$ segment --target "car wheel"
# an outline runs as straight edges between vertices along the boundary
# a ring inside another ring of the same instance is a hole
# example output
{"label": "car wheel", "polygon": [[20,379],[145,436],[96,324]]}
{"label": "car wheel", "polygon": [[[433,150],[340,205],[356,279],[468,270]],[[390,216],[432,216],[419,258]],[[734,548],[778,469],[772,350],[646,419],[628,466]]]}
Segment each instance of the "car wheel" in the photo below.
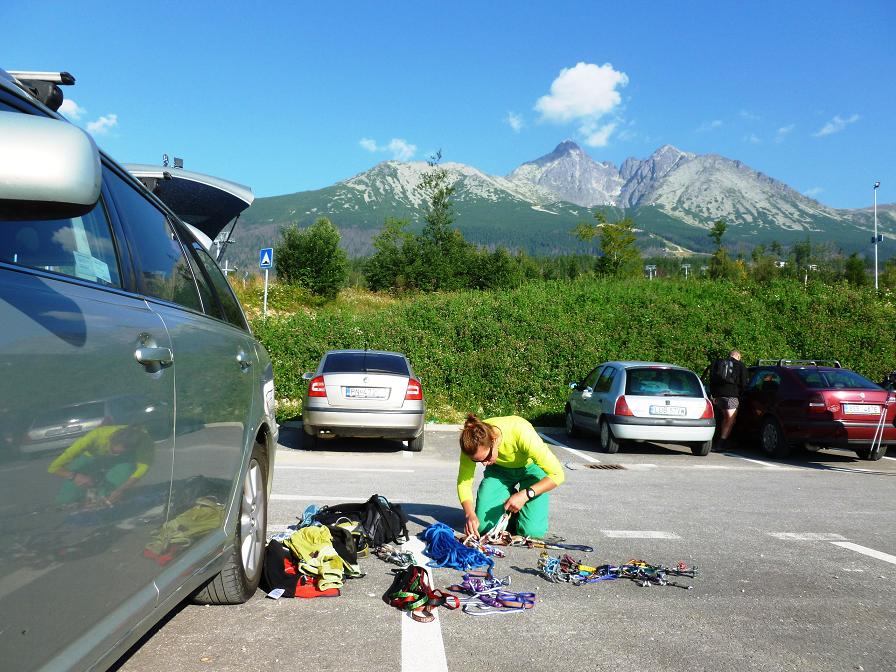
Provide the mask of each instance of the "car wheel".
{"label": "car wheel", "polygon": [[790,453],[790,447],[782,430],[778,421],[771,417],[766,417],[763,422],[760,431],[760,446],[765,454],[778,458],[786,458]]}
{"label": "car wheel", "polygon": [[879,445],[876,450],[872,450],[871,447],[857,449],[856,453],[859,458],[863,460],[874,461],[880,460],[887,452],[887,445]]}
{"label": "car wheel", "polygon": [[195,601],[205,604],[239,604],[245,602],[255,593],[261,578],[266,540],[267,506],[267,465],[263,445],[256,443],[242,484],[239,513],[236,523],[231,546],[225,555],[225,563],[218,575],[196,594]]}
{"label": "car wheel", "polygon": [[407,441],[407,450],[411,452],[421,452],[423,448],[424,444],[424,436],[425,432],[421,432],[419,436],[412,438]]}
{"label": "car wheel", "polygon": [[607,453],[614,454],[618,452],[620,446],[619,443],[614,436],[608,422],[603,419],[600,422],[599,433],[601,450]]}
{"label": "car wheel", "polygon": [[691,450],[694,455],[699,456],[707,456],[711,451],[713,442],[710,440],[703,442],[697,442],[691,445]]}
{"label": "car wheel", "polygon": [[567,407],[565,413],[565,430],[568,437],[576,437],[580,435],[580,429],[576,426],[572,412],[571,407]]}

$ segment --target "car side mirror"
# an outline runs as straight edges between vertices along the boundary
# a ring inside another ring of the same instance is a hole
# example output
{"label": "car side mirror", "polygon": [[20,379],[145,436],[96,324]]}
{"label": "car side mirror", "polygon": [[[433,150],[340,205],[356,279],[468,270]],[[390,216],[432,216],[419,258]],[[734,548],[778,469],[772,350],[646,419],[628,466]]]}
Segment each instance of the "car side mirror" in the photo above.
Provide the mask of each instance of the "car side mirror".
{"label": "car side mirror", "polygon": [[568,384],[569,389],[574,390],[578,390],[580,389],[579,384],[580,383],[572,382]]}
{"label": "car side mirror", "polygon": [[86,214],[94,208],[100,196],[102,177],[99,151],[93,139],[83,130],[65,121],[21,113],[0,111],[0,186],[0,220],[24,220],[72,218]]}
{"label": "car side mirror", "polygon": [[302,376],[303,381],[304,380],[310,380],[315,377],[313,372],[304,372]]}

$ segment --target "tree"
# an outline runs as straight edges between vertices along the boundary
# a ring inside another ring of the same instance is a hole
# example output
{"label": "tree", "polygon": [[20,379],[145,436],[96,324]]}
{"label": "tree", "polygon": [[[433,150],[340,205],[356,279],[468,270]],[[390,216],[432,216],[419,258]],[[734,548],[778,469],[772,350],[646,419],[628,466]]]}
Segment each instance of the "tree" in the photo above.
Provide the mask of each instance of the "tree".
{"label": "tree", "polygon": [[716,245],[719,251],[722,247],[722,239],[727,229],[727,226],[724,221],[720,219],[715,222],[713,226],[709,231],[709,235],[710,237]]}
{"label": "tree", "polygon": [[596,210],[594,216],[597,224],[586,222],[580,222],[573,231],[574,235],[584,242],[589,242],[599,234],[601,242],[601,256],[597,259],[596,268],[600,274],[619,277],[636,275],[640,272],[641,255],[636,245],[636,237],[634,231],[634,222],[629,217],[610,224],[602,211]]}
{"label": "tree", "polygon": [[363,271],[369,288],[375,291],[406,288],[409,283],[407,278],[408,258],[413,236],[405,230],[409,225],[409,220],[387,217],[383,229],[372,241],[375,252],[364,265]]}
{"label": "tree", "polygon": [[865,267],[864,261],[859,257],[857,253],[852,253],[845,262],[844,269],[844,279],[851,284],[858,286],[864,286],[868,284],[868,278]]}
{"label": "tree", "polygon": [[725,278],[734,278],[738,276],[740,268],[730,258],[722,243],[723,237],[728,227],[722,219],[716,221],[710,229],[708,234],[717,247],[716,252],[710,257],[708,273],[710,277],[714,279]]}
{"label": "tree", "polygon": [[348,271],[348,264],[345,252],[339,248],[340,236],[337,228],[326,217],[321,217],[305,230],[300,229],[294,224],[282,230],[282,242],[276,246],[275,253],[278,277],[286,282],[297,284],[307,288],[313,293],[328,299],[334,299],[345,282]]}

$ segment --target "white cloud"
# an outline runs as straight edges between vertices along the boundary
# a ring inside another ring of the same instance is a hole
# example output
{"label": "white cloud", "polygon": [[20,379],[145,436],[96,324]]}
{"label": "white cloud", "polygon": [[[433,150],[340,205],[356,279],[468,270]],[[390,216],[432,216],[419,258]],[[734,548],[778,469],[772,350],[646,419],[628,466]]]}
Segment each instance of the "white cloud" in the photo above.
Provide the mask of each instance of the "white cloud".
{"label": "white cloud", "polygon": [[380,145],[374,140],[370,138],[362,138],[359,142],[360,146],[367,151],[373,153],[391,153],[393,159],[403,161],[409,160],[417,153],[417,146],[412,144],[401,138],[394,138],[386,145]]}
{"label": "white cloud", "polygon": [[77,121],[88,111],[85,109],[78,105],[74,100],[68,99],[64,99],[58,111],[72,121]]}
{"label": "white cloud", "polygon": [[859,114],[854,114],[847,118],[840,117],[839,115],[835,115],[832,120],[826,123],[820,130],[813,134],[814,137],[821,137],[840,132],[845,129],[847,125],[857,122],[860,118]]}
{"label": "white cloud", "polygon": [[512,129],[515,133],[519,133],[524,126],[525,125],[522,116],[513,112],[508,112],[504,120]]}
{"label": "white cloud", "polygon": [[744,137],[744,141],[753,144],[761,144],[762,140],[754,132],[749,135]]}
{"label": "white cloud", "polygon": [[783,142],[787,135],[788,135],[795,129],[795,124],[789,124],[789,125],[778,128],[774,139],[775,143],[779,143]]}
{"label": "white cloud", "polygon": [[581,133],[586,137],[585,143],[591,146],[605,146],[618,123],[609,123],[599,127],[599,121],[619,108],[622,101],[618,88],[626,86],[630,80],[625,73],[615,70],[609,62],[601,66],[579,61],[573,68],[563,68],[550,87],[550,93],[537,99],[534,109],[540,114],[540,120],[558,123],[577,122]]}
{"label": "white cloud", "polygon": [[103,135],[107,133],[118,125],[118,119],[117,114],[110,114],[106,115],[102,115],[97,119],[88,123],[86,128],[89,133],[96,135]]}
{"label": "white cloud", "polygon": [[596,125],[585,125],[580,129],[585,136],[585,143],[591,147],[603,147],[607,145],[610,136],[617,127],[617,123],[612,122],[599,127]]}
{"label": "white cloud", "polygon": [[387,148],[392,154],[394,159],[402,161],[406,161],[412,158],[415,154],[417,150],[417,146],[409,143],[403,139],[393,138],[390,142]]}
{"label": "white cloud", "polygon": [[813,198],[819,195],[824,191],[823,188],[817,186],[806,190],[803,194]]}
{"label": "white cloud", "polygon": [[712,130],[719,128],[723,126],[723,121],[716,119],[714,120],[705,122],[700,125],[697,129],[698,132],[704,132]]}
{"label": "white cloud", "polygon": [[760,116],[747,110],[742,110],[738,113],[740,117],[748,121],[755,121],[760,119]]}

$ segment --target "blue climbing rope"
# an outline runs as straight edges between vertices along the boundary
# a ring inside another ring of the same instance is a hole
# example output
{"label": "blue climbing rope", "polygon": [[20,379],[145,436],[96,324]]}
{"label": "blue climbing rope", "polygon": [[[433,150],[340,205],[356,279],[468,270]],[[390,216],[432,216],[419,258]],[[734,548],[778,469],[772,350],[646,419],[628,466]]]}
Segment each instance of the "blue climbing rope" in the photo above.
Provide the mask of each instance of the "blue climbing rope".
{"label": "blue climbing rope", "polygon": [[443,523],[436,522],[424,530],[419,537],[428,544],[424,554],[432,559],[427,565],[433,567],[446,567],[461,570],[467,570],[486,566],[490,575],[494,561],[477,549],[465,546],[456,539],[454,530]]}

